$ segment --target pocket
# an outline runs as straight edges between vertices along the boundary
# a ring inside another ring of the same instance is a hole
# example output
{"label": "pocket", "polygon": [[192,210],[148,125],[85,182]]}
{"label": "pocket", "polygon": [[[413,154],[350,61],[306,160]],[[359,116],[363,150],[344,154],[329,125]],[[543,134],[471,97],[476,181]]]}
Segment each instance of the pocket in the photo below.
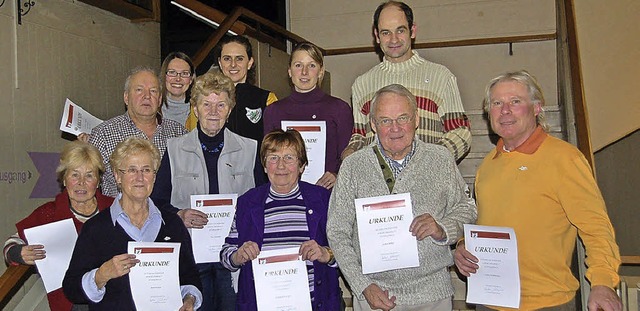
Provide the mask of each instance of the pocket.
{"label": "pocket", "polygon": [[[198,192],[196,188],[197,182],[201,177],[201,175],[197,173],[179,173],[181,174],[176,174],[172,181],[172,186],[175,190],[172,192],[176,194],[175,202],[190,202],[190,195]],[[181,206],[178,208],[185,208],[190,206]]]}

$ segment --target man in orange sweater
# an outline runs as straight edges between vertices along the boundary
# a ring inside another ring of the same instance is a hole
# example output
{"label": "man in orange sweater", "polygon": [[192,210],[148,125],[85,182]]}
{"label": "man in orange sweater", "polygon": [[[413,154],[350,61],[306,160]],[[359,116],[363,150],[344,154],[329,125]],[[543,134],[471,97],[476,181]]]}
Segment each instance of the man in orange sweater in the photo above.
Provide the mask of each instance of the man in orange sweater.
{"label": "man in orange sweater", "polygon": [[[570,272],[570,264],[578,232],[585,245],[587,255],[586,262],[588,269],[586,275],[592,286],[588,304],[588,310],[622,310],[622,304],[614,289],[620,280],[617,272],[620,262],[619,251],[602,196],[594,179],[588,163],[578,149],[568,143],[547,134],[543,111],[544,99],[540,88],[535,79],[526,70],[504,74],[493,79],[487,87],[484,108],[488,113],[492,128],[500,137],[495,149],[489,153],[477,171],[475,188],[478,210],[478,225],[514,227],[518,244],[518,257],[521,286],[521,298],[520,309],[575,310],[575,294],[580,284]],[[462,240],[455,251],[455,263],[462,274],[468,276],[479,269],[478,259],[465,249]],[[478,310],[510,310],[506,308],[492,306],[478,306]]]}

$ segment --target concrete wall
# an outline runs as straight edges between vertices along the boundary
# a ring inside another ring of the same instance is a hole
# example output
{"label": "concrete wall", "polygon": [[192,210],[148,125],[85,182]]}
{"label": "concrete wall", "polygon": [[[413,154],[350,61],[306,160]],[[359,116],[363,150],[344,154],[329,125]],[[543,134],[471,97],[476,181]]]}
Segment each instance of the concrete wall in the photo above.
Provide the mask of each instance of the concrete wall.
{"label": "concrete wall", "polygon": [[[60,152],[66,140],[61,137],[59,126],[64,102],[67,97],[101,119],[106,119],[124,112],[123,95],[123,83],[130,69],[139,65],[149,65],[159,69],[159,25],[155,23],[134,24],[123,18],[73,0],[38,1],[28,14],[22,17],[22,25],[17,25],[15,1],[6,1],[0,9],[0,91],[2,95],[0,102],[0,140],[3,146],[0,162],[0,196],[3,202],[0,206],[0,237],[3,238],[15,232],[15,223],[29,214],[36,207],[51,198],[29,199],[39,175],[27,152]],[[6,176],[27,176],[24,180],[9,182]]]}

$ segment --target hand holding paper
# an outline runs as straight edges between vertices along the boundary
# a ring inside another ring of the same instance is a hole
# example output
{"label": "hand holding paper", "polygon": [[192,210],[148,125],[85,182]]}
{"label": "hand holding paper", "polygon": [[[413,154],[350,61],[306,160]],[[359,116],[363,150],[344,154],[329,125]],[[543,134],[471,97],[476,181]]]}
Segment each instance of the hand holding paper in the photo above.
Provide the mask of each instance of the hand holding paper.
{"label": "hand holding paper", "polygon": [[434,240],[439,241],[446,238],[444,230],[442,228],[429,213],[425,213],[414,218],[411,224],[409,229],[413,235],[420,241],[429,236],[431,236]]}
{"label": "hand holding paper", "polygon": [[95,278],[96,284],[99,288],[103,288],[109,280],[120,277],[124,275],[129,273],[131,268],[136,265],[139,261],[134,254],[124,254],[116,255],[110,260],[102,264],[96,273]]}
{"label": "hand holding paper", "polygon": [[258,244],[252,241],[246,241],[243,245],[239,247],[237,251],[231,256],[231,260],[233,261],[234,265],[239,266],[243,265],[247,262],[253,260],[259,256],[260,252],[260,248],[259,250]]}
{"label": "hand holding paper", "polygon": [[303,260],[315,261],[317,260],[322,263],[326,263],[330,261],[331,257],[327,250],[323,247],[318,244],[315,240],[310,240],[301,244],[299,253],[302,257]]}
{"label": "hand holding paper", "polygon": [[458,269],[464,276],[468,277],[472,274],[477,272],[478,267],[478,258],[474,256],[468,251],[466,250],[464,242],[460,242],[455,250],[454,257],[455,264]]}
{"label": "hand holding paper", "polygon": [[43,245],[39,244],[35,244],[33,245],[24,245],[21,250],[21,257],[24,262],[28,265],[35,265],[35,260],[40,260],[46,258],[46,252]]}

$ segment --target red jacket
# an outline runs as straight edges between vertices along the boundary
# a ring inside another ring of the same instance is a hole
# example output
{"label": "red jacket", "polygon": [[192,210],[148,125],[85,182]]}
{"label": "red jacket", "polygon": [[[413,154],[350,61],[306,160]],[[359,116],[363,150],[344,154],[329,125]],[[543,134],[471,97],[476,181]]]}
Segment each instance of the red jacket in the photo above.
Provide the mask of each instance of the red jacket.
{"label": "red jacket", "polygon": [[[83,223],[75,218],[70,208],[70,203],[68,194],[65,188],[61,193],[57,195],[54,201],[45,203],[36,209],[28,216],[16,224],[20,238],[26,241],[24,234],[25,229],[34,227],[70,218],[72,219],[79,233]],[[61,288],[47,294],[50,308],[53,311],[68,311],[72,309],[72,303],[65,297]],[[103,195],[97,190],[95,195],[97,202],[97,208],[101,211],[112,205],[114,198]]]}

